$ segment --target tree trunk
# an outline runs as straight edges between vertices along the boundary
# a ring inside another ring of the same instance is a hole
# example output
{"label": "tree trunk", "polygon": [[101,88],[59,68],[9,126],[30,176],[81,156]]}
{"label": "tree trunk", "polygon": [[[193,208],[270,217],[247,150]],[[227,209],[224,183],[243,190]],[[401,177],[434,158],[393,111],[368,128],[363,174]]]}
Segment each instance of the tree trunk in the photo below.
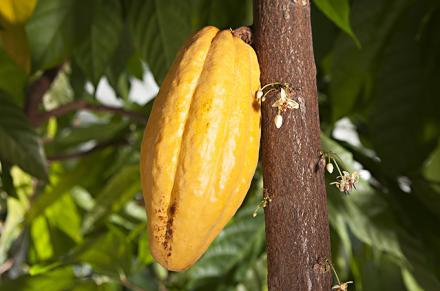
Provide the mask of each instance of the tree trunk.
{"label": "tree trunk", "polygon": [[316,71],[313,53],[310,16],[310,0],[254,0],[254,15],[253,40],[260,64],[262,85],[275,82],[287,83],[297,90],[293,98],[300,104],[299,109],[286,111],[282,114],[284,121],[278,130],[273,122],[278,110],[272,107],[275,97],[270,95],[262,106],[262,150],[265,194],[272,199],[265,209],[266,232],[268,261],[268,280],[269,290],[275,291],[306,290],[330,290],[332,278],[329,265],[324,262],[331,259],[326,193],[323,169],[318,167],[320,152],[320,131],[316,81]]}

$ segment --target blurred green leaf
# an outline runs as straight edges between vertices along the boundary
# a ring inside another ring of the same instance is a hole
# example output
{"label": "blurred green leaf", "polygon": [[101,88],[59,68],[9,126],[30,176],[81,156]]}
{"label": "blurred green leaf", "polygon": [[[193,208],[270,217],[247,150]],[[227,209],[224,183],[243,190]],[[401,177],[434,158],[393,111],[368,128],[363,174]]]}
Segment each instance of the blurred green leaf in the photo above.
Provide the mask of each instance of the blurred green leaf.
{"label": "blurred green leaf", "polygon": [[433,214],[440,220],[440,190],[439,185],[431,184],[428,182],[418,179],[412,181],[413,182],[411,186],[413,194],[425,205],[426,211],[430,211]]}
{"label": "blurred green leaf", "polygon": [[[340,33],[340,29],[335,25],[333,25],[331,20],[315,5],[311,5],[311,20],[312,34],[314,38],[313,46],[314,56],[316,60],[316,64],[318,67],[318,74],[322,74],[325,73],[325,70],[319,70],[325,63],[324,61],[326,56],[331,54],[334,44],[335,40]],[[321,90],[322,85],[321,84],[327,81],[319,75],[317,76],[318,86],[319,93],[325,93]],[[323,110],[322,102],[320,102],[320,113],[322,116]]]}
{"label": "blurred green leaf", "polygon": [[40,179],[47,179],[47,173],[45,156],[38,136],[28,123],[26,117],[17,105],[10,101],[10,99],[0,92],[0,159],[6,161],[11,164],[15,164],[32,175]]}
{"label": "blurred green leaf", "polygon": [[67,56],[69,56],[75,46],[83,40],[90,28],[91,14],[90,4],[94,1],[78,0],[39,0],[37,4],[36,8],[26,27],[29,42],[32,54],[33,70],[46,69],[54,66],[63,62]]}
{"label": "blurred green leaf", "polygon": [[[44,262],[64,254],[82,240],[80,217],[72,198],[70,195],[62,195],[62,197],[44,210],[44,215],[39,216],[32,220],[31,229],[31,241],[34,251],[31,255],[31,261],[37,263]],[[32,269],[33,273],[48,271],[57,265],[45,269],[38,270]]]}
{"label": "blurred green leaf", "polygon": [[33,202],[26,216],[26,222],[28,223],[43,213],[47,207],[51,205],[72,189],[76,185],[83,185],[95,184],[102,173],[107,166],[105,162],[110,153],[106,152],[104,153],[97,153],[80,160],[73,168],[67,170],[63,169],[60,169],[59,164],[52,164],[51,171],[51,184],[47,186],[44,190]]}
{"label": "blurred green leaf", "polygon": [[368,248],[361,248],[357,254],[356,252],[355,258],[361,269],[361,282],[355,280],[354,285],[356,286],[361,283],[362,285],[362,290],[405,290],[399,266],[398,266],[393,262],[392,257],[382,254],[370,254],[375,251]]}
{"label": "blurred green leaf", "polygon": [[440,143],[439,143],[436,148],[431,154],[429,158],[425,161],[423,168],[423,173],[424,177],[430,181],[437,183],[440,183]]}
{"label": "blurred green leaf", "polygon": [[[387,202],[378,192],[371,188],[367,182],[361,179],[357,187],[349,197],[342,193],[332,184],[327,187],[329,202],[329,216],[332,223],[339,223],[334,226],[337,230],[341,227],[342,219],[356,237],[360,240],[380,251],[391,253],[397,258],[403,260],[403,256],[395,229],[399,227],[393,216],[388,210]],[[343,164],[343,168],[351,173],[355,169],[353,157],[351,153],[324,135],[321,135],[321,143],[324,150],[334,152],[343,162],[338,161],[338,163]],[[339,174],[332,174],[334,179]]]}
{"label": "blurred green leaf", "polygon": [[91,211],[84,218],[83,230],[87,233],[100,224],[97,222],[101,222],[112,213],[117,212],[122,209],[125,204],[140,190],[139,173],[138,164],[124,167],[115,175],[112,178],[99,194],[97,195],[95,205]]}
{"label": "blurred green leaf", "polygon": [[147,226],[143,227],[145,228],[144,230],[139,237],[138,248],[138,254],[137,258],[141,264],[147,265],[153,262],[154,260],[149,250],[149,247],[147,234],[145,230]]}
{"label": "blurred green leaf", "polygon": [[143,290],[148,291],[158,291],[162,290],[159,288],[164,288],[160,281],[157,279],[157,275],[153,272],[152,268],[144,268],[139,271],[132,273],[130,277],[129,276],[129,281],[134,285],[140,287],[139,291]]}
{"label": "blurred green leaf", "polygon": [[18,104],[22,104],[24,97],[25,87],[28,79],[25,72],[6,54],[4,50],[0,46],[0,90],[2,90],[14,97],[10,99],[13,100]]}
{"label": "blurred green leaf", "polygon": [[13,178],[10,172],[11,168],[9,164],[5,161],[0,161],[1,169],[1,177],[2,187],[5,192],[10,196],[16,198],[18,198],[17,194],[14,187]]}
{"label": "blurred green leaf", "polygon": [[[362,103],[368,102],[369,92],[369,88],[373,73],[382,49],[386,45],[389,35],[395,31],[395,23],[406,9],[412,0],[394,0],[390,1],[374,0],[359,0],[354,2],[351,10],[352,28],[363,45],[361,49],[357,48],[351,39],[345,35],[342,35],[336,39],[334,48],[331,57],[330,86],[329,90],[332,104],[333,116],[333,122],[355,110],[359,110],[363,109]],[[353,108],[358,104],[359,108]]]}
{"label": "blurred green leaf", "polygon": [[[363,161],[369,166],[369,170],[374,173],[385,191],[381,192],[361,180],[357,190],[352,192],[350,196],[344,196],[333,186],[328,186],[329,208],[330,223],[334,223],[336,215],[343,219],[355,237],[369,246],[375,253],[392,255],[394,263],[410,271],[420,285],[429,290],[437,290],[440,286],[439,276],[440,272],[436,269],[435,264],[438,259],[439,238],[431,232],[440,221],[438,217],[434,216],[423,204],[420,195],[427,195],[426,191],[417,195],[402,192],[399,188],[396,179],[391,179],[386,176],[363,157]],[[340,156],[349,171],[354,171],[354,165],[352,156],[347,150],[324,136],[320,136],[324,150],[331,150]],[[414,184],[414,191],[418,191],[417,184]],[[351,150],[361,157],[358,151]],[[437,199],[430,202],[434,204]],[[356,259],[356,254],[352,259]]]}
{"label": "blurred green leaf", "polygon": [[73,92],[74,98],[78,99],[83,98],[88,95],[87,94],[85,89],[86,85],[87,79],[85,75],[82,70],[76,62],[74,58],[73,58],[70,63],[70,67],[69,82]]}
{"label": "blurred green leaf", "polygon": [[92,82],[96,86],[104,73],[118,46],[119,42],[119,38],[123,27],[120,1],[116,0],[99,0],[92,4],[93,15],[92,22],[88,39],[82,43],[74,53],[74,55],[78,64],[82,69],[84,73]]}
{"label": "blurred green leaf", "polygon": [[46,209],[46,216],[50,225],[57,228],[63,232],[67,235],[73,240],[78,243],[82,241],[81,224],[81,219],[78,213],[75,203],[70,195],[63,195],[59,200],[50,207]]}
{"label": "blurred green leaf", "polygon": [[126,235],[115,228],[111,228],[106,233],[89,238],[69,255],[65,260],[66,263],[78,263],[78,262],[90,264],[96,272],[119,279],[121,275],[125,275],[130,273],[132,256],[133,256],[132,247]]}
{"label": "blurred green leaf", "polygon": [[[110,84],[115,91],[117,96],[126,99],[128,98],[129,90],[129,77],[133,74],[137,78],[142,79],[143,75],[143,68],[139,56],[135,52],[131,34],[127,24],[125,24],[119,37],[119,43],[109,66],[106,72],[106,76]],[[130,63],[135,63],[136,71],[134,74],[129,68],[133,65]]]}
{"label": "blurred green leaf", "polygon": [[[68,291],[117,291],[121,290],[120,288],[120,284],[117,283],[112,281],[108,282],[102,282],[98,279],[94,280],[90,280],[84,281],[84,280],[75,285],[75,287]],[[104,280],[106,279],[101,279]]]}
{"label": "blurred green leaf", "polygon": [[360,47],[360,43],[353,31],[350,25],[349,17],[350,9],[348,0],[314,0],[314,2],[319,9],[340,28],[349,35],[358,47]]}
{"label": "blurred green leaf", "polygon": [[30,73],[31,58],[25,28],[23,24],[9,26],[2,30],[0,30],[0,39],[3,43],[3,49],[8,55],[26,74]]}
{"label": "blurred green leaf", "polygon": [[[439,290],[440,286],[438,263],[437,265],[439,256],[438,247],[439,243],[437,235],[436,237],[437,241],[435,243],[437,248],[433,250],[431,241],[425,241],[426,230],[421,229],[415,231],[407,227],[404,229],[410,233],[402,233],[400,234],[402,241],[403,239],[402,248],[406,257],[410,262],[409,266],[403,266],[412,274],[419,285],[426,290]],[[420,226],[425,221],[415,221],[414,226]],[[429,227],[425,227],[425,229],[432,230],[432,225],[429,225]],[[438,226],[438,222],[433,224]]]}
{"label": "blurred green leaf", "polygon": [[[438,72],[438,67],[429,62],[425,62],[424,59],[440,59],[440,51],[431,51],[431,55],[427,55],[422,52],[421,44],[417,39],[420,24],[425,14],[424,7],[413,7],[396,22],[394,33],[388,37],[387,44],[382,51],[382,60],[377,69],[377,79],[372,93],[376,96],[372,102],[372,109],[367,121],[372,134],[369,136],[378,155],[381,159],[385,170],[389,172],[404,173],[418,169],[429,155],[436,145],[440,134],[440,121],[437,110],[432,116],[426,108],[433,106],[436,99],[433,95],[436,89],[434,85],[440,82],[440,76]],[[440,21],[440,13],[437,17]]]}
{"label": "blurred green leaf", "polygon": [[42,290],[61,291],[68,290],[74,286],[77,279],[75,277],[73,271],[71,267],[67,267],[54,270],[53,271],[38,275],[35,276],[25,275],[13,280],[4,280],[0,281],[0,290],[12,290],[29,291]]}
{"label": "blurred green leaf", "polygon": [[152,72],[157,83],[161,83],[178,50],[188,36],[191,32],[191,11],[189,5],[183,1],[177,0],[164,0],[160,1],[148,0],[132,0],[129,10],[128,17],[130,30],[134,40],[135,47],[140,53],[142,57],[148,64]]}
{"label": "blurred green leaf", "polygon": [[77,148],[87,142],[93,142],[100,143],[108,141],[112,139],[117,139],[122,134],[126,133],[127,123],[120,121],[114,122],[89,124],[89,125],[78,127],[65,127],[60,131],[58,136],[50,143],[46,145],[47,151],[55,155],[68,149]]}
{"label": "blurred green leaf", "polygon": [[265,253],[249,268],[241,279],[239,285],[238,283],[237,290],[244,291],[256,291],[260,290],[263,291],[267,290],[267,257]]}
{"label": "blurred green leaf", "polygon": [[239,1],[233,0],[191,0],[192,8],[192,30],[198,30],[203,27],[208,25],[212,25],[222,29],[237,28],[241,26],[248,26],[252,24],[253,17],[252,14],[252,0],[243,0]]}
{"label": "blurred green leaf", "polygon": [[402,270],[402,275],[406,288],[411,291],[423,291],[423,288],[421,288],[409,271],[405,269]]}
{"label": "blurred green leaf", "polygon": [[214,241],[202,258],[190,269],[186,272],[185,277],[189,280],[186,286],[191,290],[204,290],[216,288],[223,283],[224,279],[232,269],[240,264],[253,264],[252,260],[247,261],[249,253],[253,251],[255,244],[261,243],[260,239],[264,237],[264,219],[263,215],[257,215],[254,219],[252,216],[258,202],[254,201],[254,203],[250,203],[239,210],[232,220],[219,235]]}
{"label": "blurred green leaf", "polygon": [[13,243],[19,236],[22,230],[21,223],[23,219],[26,209],[26,207],[17,199],[11,197],[7,199],[7,204],[8,214],[3,224],[0,239],[0,265],[7,259],[8,252],[10,248]]}
{"label": "blurred green leaf", "polygon": [[51,242],[50,237],[50,232],[47,220],[45,216],[39,216],[33,220],[30,229],[32,240],[33,247],[35,258],[35,260],[40,261],[44,261],[49,259],[53,256],[54,252]]}

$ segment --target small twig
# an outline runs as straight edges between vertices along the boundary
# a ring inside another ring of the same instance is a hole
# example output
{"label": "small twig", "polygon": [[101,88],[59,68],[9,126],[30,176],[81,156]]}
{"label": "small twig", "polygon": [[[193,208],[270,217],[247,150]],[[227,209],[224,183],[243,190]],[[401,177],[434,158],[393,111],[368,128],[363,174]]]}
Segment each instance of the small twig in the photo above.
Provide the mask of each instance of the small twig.
{"label": "small twig", "polygon": [[261,207],[262,209],[266,208],[269,203],[272,202],[272,199],[270,194],[268,190],[264,188],[263,191],[263,199],[257,206],[253,213],[252,217],[254,218],[257,216],[258,212],[258,211]]}
{"label": "small twig", "polygon": [[33,119],[37,113],[39,105],[43,102],[43,98],[46,93],[50,88],[53,82],[62,68],[63,64],[61,64],[51,69],[44,71],[42,75],[28,86],[27,93],[24,108],[25,113],[28,117],[32,124],[33,123]]}
{"label": "small twig", "polygon": [[85,100],[75,100],[71,102],[60,106],[56,108],[39,114],[34,117],[34,122],[32,123],[36,126],[39,126],[48,120],[52,117],[57,117],[62,116],[68,113],[82,109],[100,112],[110,112],[124,116],[130,117],[138,123],[145,124],[146,120],[145,116],[138,112],[126,110],[122,108],[100,104],[95,104],[88,102]]}
{"label": "small twig", "polygon": [[125,140],[120,139],[116,140],[112,140],[98,144],[90,149],[82,151],[74,152],[73,153],[59,154],[46,157],[48,161],[60,161],[77,158],[83,156],[84,156],[99,150],[110,146],[121,146],[126,145],[129,143]]}
{"label": "small twig", "polygon": [[82,109],[87,109],[92,111],[109,112],[129,117],[142,124],[146,124],[146,119],[144,115],[140,113],[123,109],[118,107],[90,103],[84,100],[76,100],[49,111],[41,113],[39,113],[39,107],[43,100],[44,96],[50,88],[60,71],[62,70],[63,64],[61,64],[51,69],[44,71],[41,76],[29,85],[24,106],[24,111],[33,127],[37,127],[46,122],[51,116],[61,116],[70,112]]}
{"label": "small twig", "polygon": [[4,262],[4,263],[0,265],[0,275],[8,271],[13,266],[14,262],[12,259],[9,259]]}

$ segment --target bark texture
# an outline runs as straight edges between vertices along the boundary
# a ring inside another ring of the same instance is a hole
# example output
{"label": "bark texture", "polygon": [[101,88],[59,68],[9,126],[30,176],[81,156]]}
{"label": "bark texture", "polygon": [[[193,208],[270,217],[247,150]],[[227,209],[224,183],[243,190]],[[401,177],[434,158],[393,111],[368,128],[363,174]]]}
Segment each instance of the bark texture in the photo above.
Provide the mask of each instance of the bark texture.
{"label": "bark texture", "polygon": [[272,200],[265,209],[266,232],[268,260],[268,283],[270,291],[311,290],[330,290],[332,278],[329,266],[323,266],[326,259],[331,260],[326,191],[323,170],[316,167],[319,161],[320,145],[320,131],[316,82],[316,71],[313,53],[310,16],[310,0],[254,0],[253,44],[257,53],[261,69],[261,85],[274,82],[287,82],[292,87],[297,89],[295,100],[300,104],[299,110],[288,110],[282,114],[284,121],[280,130],[275,127],[274,120],[277,110],[271,106],[275,100],[274,96],[267,98],[262,107],[262,146],[264,181],[265,192]]}

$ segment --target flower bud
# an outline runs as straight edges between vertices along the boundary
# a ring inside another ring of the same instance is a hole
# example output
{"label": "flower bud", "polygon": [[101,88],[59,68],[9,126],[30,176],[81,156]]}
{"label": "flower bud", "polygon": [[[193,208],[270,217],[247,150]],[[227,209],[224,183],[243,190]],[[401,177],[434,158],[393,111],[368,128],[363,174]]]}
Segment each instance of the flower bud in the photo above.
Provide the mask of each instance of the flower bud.
{"label": "flower bud", "polygon": [[283,123],[283,119],[281,115],[279,114],[277,114],[274,119],[274,121],[276,128],[280,128],[281,127]]}
{"label": "flower bud", "polygon": [[260,88],[257,92],[256,96],[257,100],[258,100],[262,99],[263,95],[263,92]]}
{"label": "flower bud", "polygon": [[334,167],[332,163],[328,163],[326,166],[326,170],[330,173],[332,173],[334,169]]}

